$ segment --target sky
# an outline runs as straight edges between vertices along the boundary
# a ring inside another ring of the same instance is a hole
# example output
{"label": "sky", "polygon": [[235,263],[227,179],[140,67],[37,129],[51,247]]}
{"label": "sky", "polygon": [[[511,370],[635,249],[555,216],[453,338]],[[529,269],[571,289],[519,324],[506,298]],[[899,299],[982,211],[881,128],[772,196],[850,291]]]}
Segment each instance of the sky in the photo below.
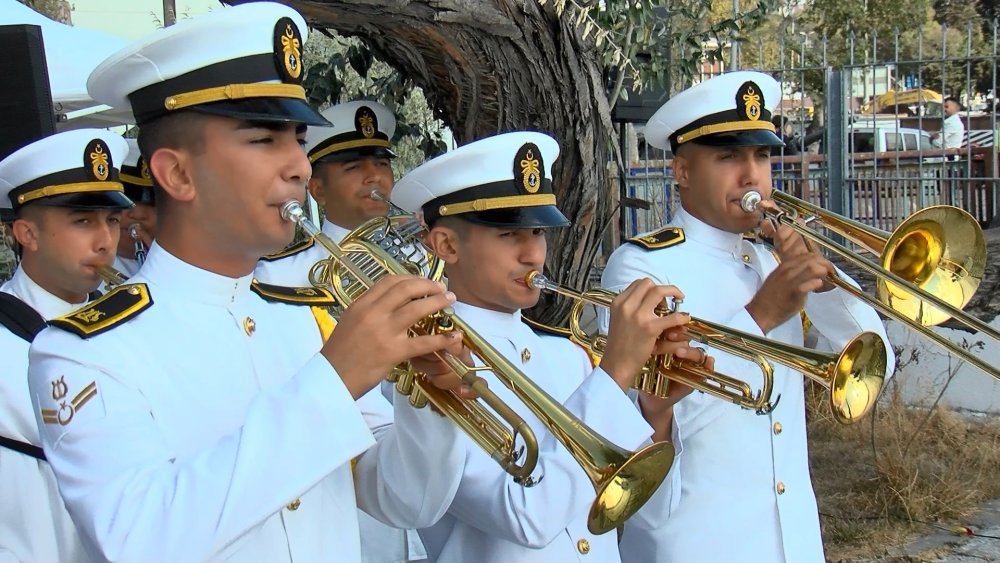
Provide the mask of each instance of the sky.
{"label": "sky", "polygon": [[[160,27],[163,17],[163,0],[70,0],[72,8],[72,25],[98,30],[128,40],[134,40]],[[222,8],[218,0],[175,0],[178,20]]]}

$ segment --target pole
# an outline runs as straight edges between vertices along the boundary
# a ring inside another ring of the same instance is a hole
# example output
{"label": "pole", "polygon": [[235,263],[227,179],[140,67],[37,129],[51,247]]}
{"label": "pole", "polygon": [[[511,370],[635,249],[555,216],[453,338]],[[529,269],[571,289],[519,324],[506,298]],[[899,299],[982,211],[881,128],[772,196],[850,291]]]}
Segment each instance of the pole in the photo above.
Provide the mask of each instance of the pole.
{"label": "pole", "polygon": [[168,27],[176,23],[176,5],[175,0],[163,0],[163,23],[164,27]]}

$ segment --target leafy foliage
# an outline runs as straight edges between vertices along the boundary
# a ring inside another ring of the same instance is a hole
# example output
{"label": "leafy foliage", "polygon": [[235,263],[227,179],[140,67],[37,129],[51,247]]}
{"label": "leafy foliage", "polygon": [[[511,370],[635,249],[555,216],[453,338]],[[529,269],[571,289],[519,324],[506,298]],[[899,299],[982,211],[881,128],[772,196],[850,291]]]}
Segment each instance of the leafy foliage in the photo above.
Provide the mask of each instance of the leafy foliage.
{"label": "leafy foliage", "polygon": [[428,108],[422,91],[414,86],[410,79],[376,58],[370,49],[356,39],[340,37],[334,34],[324,35],[315,32],[306,43],[305,56],[307,61],[317,61],[308,66],[304,84],[310,104],[321,108],[357,99],[370,99],[386,105],[395,114],[397,121],[394,150],[399,157],[392,162],[397,174],[403,174],[428,159],[443,153],[447,150],[449,135],[442,122],[434,117]]}
{"label": "leafy foliage", "polygon": [[638,0],[587,2],[576,0],[539,0],[543,5],[550,1],[558,11],[575,24],[585,39],[591,38],[599,60],[615,81],[609,90],[609,102],[612,106],[620,99],[627,99],[629,89],[623,87],[627,80],[635,92],[648,86],[674,90],[674,85],[687,85],[698,73],[703,63],[723,60],[725,47],[732,41],[741,41],[747,31],[758,27],[779,0],[751,0],[749,9],[733,13],[732,4],[709,0]]}

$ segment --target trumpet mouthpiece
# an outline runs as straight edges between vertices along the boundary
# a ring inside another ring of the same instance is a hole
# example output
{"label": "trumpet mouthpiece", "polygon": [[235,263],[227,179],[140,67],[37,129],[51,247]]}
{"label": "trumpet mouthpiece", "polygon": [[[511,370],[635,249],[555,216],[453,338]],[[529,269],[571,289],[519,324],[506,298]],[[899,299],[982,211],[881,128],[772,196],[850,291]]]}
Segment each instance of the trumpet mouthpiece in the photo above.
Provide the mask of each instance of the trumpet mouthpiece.
{"label": "trumpet mouthpiece", "polygon": [[293,199],[286,202],[281,206],[280,211],[281,216],[284,220],[295,223],[298,223],[304,213],[301,204],[296,200]]}
{"label": "trumpet mouthpiece", "polygon": [[759,192],[755,191],[749,191],[741,198],[741,208],[748,213],[752,213],[756,211],[763,198]]}
{"label": "trumpet mouthpiece", "polygon": [[549,285],[549,280],[540,272],[536,270],[533,270],[524,277],[524,284],[530,288],[541,289],[547,289]]}

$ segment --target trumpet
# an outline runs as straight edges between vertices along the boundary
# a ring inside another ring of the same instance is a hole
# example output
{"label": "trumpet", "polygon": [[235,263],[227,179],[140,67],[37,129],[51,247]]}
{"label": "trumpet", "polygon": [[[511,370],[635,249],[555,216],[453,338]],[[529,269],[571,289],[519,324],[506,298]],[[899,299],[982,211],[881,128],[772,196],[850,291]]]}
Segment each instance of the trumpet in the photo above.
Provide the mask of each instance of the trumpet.
{"label": "trumpet", "polygon": [[129,234],[133,241],[133,246],[135,257],[140,266],[144,263],[146,256],[146,247],[139,233],[141,226],[137,223],[133,223],[129,225],[128,230]]}
{"label": "trumpet", "polygon": [[[898,321],[965,361],[993,377],[1000,379],[997,368],[956,345],[943,336],[927,328],[950,318],[999,342],[1000,333],[978,318],[964,313],[961,309],[972,297],[983,277],[986,257],[985,238],[976,220],[964,210],[948,206],[932,206],[911,215],[892,232],[887,233],[828,211],[779,191],[773,191],[771,201],[764,200],[758,191],[749,191],[742,197],[741,206],[748,214],[761,210],[764,215],[779,224],[787,225],[805,238],[841,256],[877,279],[877,298],[867,295],[836,273],[828,277],[828,281],[885,315]],[[871,253],[880,256],[881,267],[809,226],[816,225],[841,236]]]}
{"label": "trumpet", "polygon": [[109,289],[123,284],[127,282],[128,277],[123,273],[111,266],[100,266],[96,268],[98,274],[104,281],[106,285]]}
{"label": "trumpet", "polygon": [[[595,534],[605,533],[622,524],[652,496],[668,472],[674,455],[673,446],[665,442],[654,443],[634,453],[618,447],[589,428],[526,376],[476,332],[449,307],[411,327],[411,333],[417,335],[459,330],[463,335],[463,343],[482,362],[483,366],[469,366],[446,351],[438,354],[511,428],[506,427],[478,403],[463,400],[430,384],[416,373],[405,384],[419,389],[423,397],[454,422],[523,486],[530,486],[539,482],[531,474],[537,462],[538,442],[529,425],[475,376],[478,371],[490,371],[521,400],[571,453],[591,480],[598,495],[588,514],[588,528]],[[408,273],[407,269],[378,247],[351,233],[339,244],[327,237],[306,217],[298,201],[290,200],[281,207],[282,218],[299,225],[331,254],[337,282],[331,286],[339,302],[346,307],[383,276]],[[519,435],[524,443],[524,448],[515,448]],[[358,231],[366,232],[364,224]]]}
{"label": "trumpet", "polygon": [[[820,383],[829,390],[828,401],[834,416],[841,423],[850,423],[862,419],[873,407],[883,384],[887,362],[887,354],[883,340],[874,332],[864,332],[856,336],[838,353],[826,353],[767,339],[705,320],[692,317],[686,327],[692,340],[756,363],[764,375],[764,384],[757,394],[752,394],[749,385],[735,378],[709,370],[689,362],[654,356],[645,366],[637,379],[636,388],[647,393],[650,389],[662,397],[671,380],[764,414],[775,408],[770,399],[773,382],[772,361],[791,368]],[[589,335],[581,328],[580,317],[584,303],[609,308],[616,294],[602,288],[581,292],[552,282],[535,270],[526,276],[525,282],[531,287],[553,291],[576,301],[571,312],[570,327],[574,340],[599,355],[603,350],[606,337]],[[658,306],[657,313],[663,315],[675,312],[677,301],[670,306]]]}

